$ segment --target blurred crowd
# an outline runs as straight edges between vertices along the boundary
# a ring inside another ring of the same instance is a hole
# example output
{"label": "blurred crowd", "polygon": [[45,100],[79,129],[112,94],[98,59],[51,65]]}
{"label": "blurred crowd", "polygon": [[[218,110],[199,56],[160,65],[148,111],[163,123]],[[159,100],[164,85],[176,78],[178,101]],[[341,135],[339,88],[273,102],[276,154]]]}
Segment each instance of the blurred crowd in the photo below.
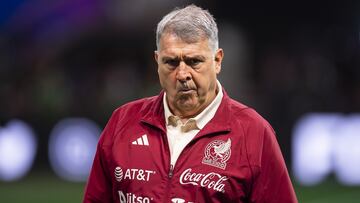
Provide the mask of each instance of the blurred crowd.
{"label": "blurred crowd", "polygon": [[220,81],[230,95],[245,104],[254,108],[270,122],[277,133],[280,145],[288,162],[290,158],[292,127],[299,118],[309,112],[330,112],[351,113],[360,111],[360,4],[318,3],[307,3],[303,1],[290,2],[286,4],[239,2],[208,0],[191,1],[183,0],[174,1],[158,0],[153,1],[141,0],[73,0],[55,1],[33,0],[17,0],[1,2],[0,37],[0,127],[13,118],[22,119],[33,127],[39,139],[40,151],[39,163],[46,162],[46,155],[40,156],[46,150],[49,132],[58,120],[67,117],[88,117],[103,127],[114,109],[124,103],[138,98],[157,94],[160,90],[153,53],[155,49],[155,28],[162,15],[175,7],[193,3],[208,9],[215,15],[219,28],[220,47],[224,48],[225,54]]}

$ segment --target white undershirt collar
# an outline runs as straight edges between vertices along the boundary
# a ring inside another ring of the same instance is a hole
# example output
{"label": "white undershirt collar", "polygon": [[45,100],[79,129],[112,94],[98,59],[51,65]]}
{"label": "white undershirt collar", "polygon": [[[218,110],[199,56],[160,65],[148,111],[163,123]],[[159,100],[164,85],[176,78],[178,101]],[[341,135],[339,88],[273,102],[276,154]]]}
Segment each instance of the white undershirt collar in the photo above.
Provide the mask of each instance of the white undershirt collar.
{"label": "white undershirt collar", "polygon": [[[218,93],[213,101],[199,114],[193,118],[191,118],[187,121],[191,120],[195,120],[198,128],[201,130],[214,116],[217,110],[221,103],[221,101],[223,97],[222,87],[219,81],[217,79],[217,83]],[[171,112],[168,105],[166,98],[166,93],[164,93],[163,100],[164,109],[166,125],[168,126],[168,119],[170,116],[174,116]]]}

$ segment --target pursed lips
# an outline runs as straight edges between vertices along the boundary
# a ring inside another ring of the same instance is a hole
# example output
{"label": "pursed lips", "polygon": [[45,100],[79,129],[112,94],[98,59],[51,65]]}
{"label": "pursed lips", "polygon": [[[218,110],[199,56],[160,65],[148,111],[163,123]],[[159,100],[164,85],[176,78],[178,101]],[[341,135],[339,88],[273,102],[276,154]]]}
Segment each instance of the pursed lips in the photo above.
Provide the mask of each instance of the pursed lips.
{"label": "pursed lips", "polygon": [[183,88],[179,90],[178,89],[178,94],[181,95],[189,95],[193,94],[196,90],[195,89],[187,88]]}
{"label": "pursed lips", "polygon": [[197,90],[195,88],[183,87],[182,87],[178,89],[178,92],[185,92],[193,90]]}

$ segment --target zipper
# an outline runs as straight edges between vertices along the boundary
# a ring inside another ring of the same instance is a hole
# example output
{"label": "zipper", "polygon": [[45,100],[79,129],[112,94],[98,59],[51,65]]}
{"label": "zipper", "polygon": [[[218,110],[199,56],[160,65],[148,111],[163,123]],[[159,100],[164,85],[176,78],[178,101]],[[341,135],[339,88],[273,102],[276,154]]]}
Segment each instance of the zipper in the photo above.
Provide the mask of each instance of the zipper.
{"label": "zipper", "polygon": [[[169,202],[170,202],[169,198],[171,198],[170,195],[170,189],[172,188],[171,186],[172,178],[174,174],[174,169],[176,165],[176,164],[183,153],[188,147],[194,140],[191,140],[184,148],[179,155],[179,156],[176,162],[174,164],[175,165],[171,164],[171,156],[169,146],[169,144],[167,143],[167,145],[168,153],[170,154],[169,158],[170,156],[170,165],[168,173],[168,175],[167,180],[168,178],[167,185],[166,196],[165,200]],[[167,141],[168,142],[167,139],[167,136],[166,138],[166,143]]]}
{"label": "zipper", "polygon": [[168,141],[166,131],[163,135],[165,142],[165,148],[167,149],[167,153],[169,158],[169,163],[170,165],[168,173],[167,180],[166,195],[164,200],[166,200],[163,202],[170,202],[170,191],[172,187],[171,186],[172,178],[174,174],[173,172],[174,170],[174,166],[175,165],[171,164],[171,155]]}
{"label": "zipper", "polygon": [[174,167],[171,163],[170,165],[170,169],[169,170],[168,177],[170,180],[173,176],[173,173]]}
{"label": "zipper", "polygon": [[171,185],[173,174],[174,167],[171,163],[170,166],[167,179],[168,179],[167,184],[166,196],[165,201],[170,202],[169,198],[171,198],[170,195],[170,189],[172,188]]}

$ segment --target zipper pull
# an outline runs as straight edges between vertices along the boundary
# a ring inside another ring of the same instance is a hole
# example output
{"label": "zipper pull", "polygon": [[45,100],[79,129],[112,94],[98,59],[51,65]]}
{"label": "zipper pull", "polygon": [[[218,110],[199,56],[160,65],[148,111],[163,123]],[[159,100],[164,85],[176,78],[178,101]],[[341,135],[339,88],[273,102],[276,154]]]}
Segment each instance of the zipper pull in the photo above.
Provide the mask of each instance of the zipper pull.
{"label": "zipper pull", "polygon": [[173,174],[173,168],[174,168],[172,164],[171,163],[169,172],[168,177],[171,178],[172,178]]}

